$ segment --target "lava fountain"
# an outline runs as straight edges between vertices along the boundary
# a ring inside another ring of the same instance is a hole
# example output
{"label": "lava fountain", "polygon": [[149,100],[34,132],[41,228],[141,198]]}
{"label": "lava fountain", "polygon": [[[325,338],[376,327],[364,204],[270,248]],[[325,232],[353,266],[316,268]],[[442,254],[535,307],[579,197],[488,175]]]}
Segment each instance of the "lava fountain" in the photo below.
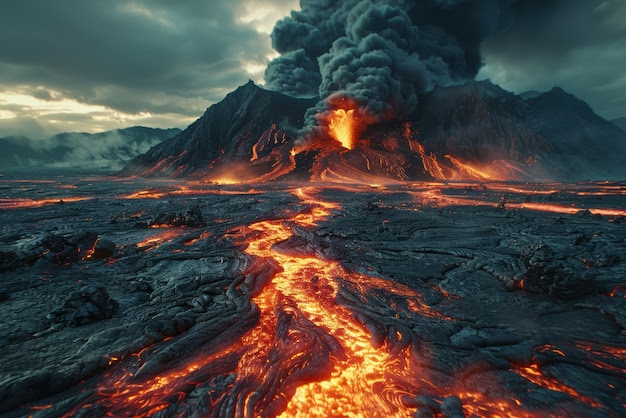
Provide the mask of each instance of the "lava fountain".
{"label": "lava fountain", "polygon": [[329,126],[328,126],[330,135],[340,143],[345,149],[353,149],[357,138],[358,133],[359,121],[354,109],[344,110],[346,109],[338,109],[333,111],[329,119]]}

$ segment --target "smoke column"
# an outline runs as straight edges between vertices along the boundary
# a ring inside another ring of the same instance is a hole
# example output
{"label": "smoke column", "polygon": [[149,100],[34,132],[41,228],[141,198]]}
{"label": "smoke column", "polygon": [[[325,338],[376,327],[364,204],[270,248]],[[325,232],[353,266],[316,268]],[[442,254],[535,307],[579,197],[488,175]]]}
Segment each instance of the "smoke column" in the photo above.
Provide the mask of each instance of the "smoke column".
{"label": "smoke column", "polygon": [[269,63],[265,73],[266,87],[289,95],[301,97],[320,97],[320,102],[307,112],[304,132],[313,132],[324,112],[348,105],[358,111],[358,117],[368,124],[404,117],[415,109],[419,95],[436,85],[449,85],[474,78],[482,64],[480,52],[480,43],[501,28],[510,16],[514,0],[349,0],[345,1],[325,0],[301,0],[301,11],[292,11],[291,15],[277,22],[271,36],[273,46],[281,55]]}

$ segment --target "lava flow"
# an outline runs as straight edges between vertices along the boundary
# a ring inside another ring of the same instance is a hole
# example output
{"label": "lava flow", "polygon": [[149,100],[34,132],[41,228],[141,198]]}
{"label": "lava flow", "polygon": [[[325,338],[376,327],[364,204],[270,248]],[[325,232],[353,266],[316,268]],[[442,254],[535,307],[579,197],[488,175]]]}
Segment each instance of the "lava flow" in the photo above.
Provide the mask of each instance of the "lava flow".
{"label": "lava flow", "polygon": [[[165,416],[181,416],[194,411],[213,416],[330,416],[351,417],[374,416],[412,416],[418,409],[438,413],[447,398],[458,401],[458,413],[482,416],[544,416],[552,414],[548,409],[538,413],[524,408],[521,400],[506,392],[494,374],[486,373],[480,388],[470,386],[463,377],[448,375],[435,367],[433,352],[438,348],[418,339],[417,331],[399,319],[403,315],[433,322],[433,326],[452,319],[425,304],[419,291],[394,281],[349,270],[333,257],[335,247],[310,230],[340,210],[340,204],[322,200],[314,187],[298,188],[293,194],[299,199],[295,212],[287,211],[284,217],[260,221],[228,232],[247,255],[234,281],[216,300],[209,324],[189,325],[188,334],[178,330],[151,341],[155,344],[136,355],[121,354],[106,360],[110,369],[96,391],[67,415],[147,416],[161,412]],[[539,387],[563,394],[592,408],[601,406],[600,402],[544,374],[536,363],[511,366],[510,371]],[[592,365],[607,370],[614,365],[608,354],[624,355],[620,348],[590,345],[580,346],[598,358]],[[161,233],[136,245],[146,251],[180,235],[183,228],[164,228]],[[384,315],[369,307],[376,304],[393,306],[395,314]],[[182,242],[186,246],[209,237],[212,233],[202,232]],[[456,196],[447,197],[438,189],[431,199],[435,196],[455,202]],[[208,337],[202,336],[204,325],[209,326]],[[440,293],[450,300],[454,295]],[[203,338],[201,345],[192,345]]]}
{"label": "lava flow", "polygon": [[[386,347],[373,347],[372,337],[347,308],[336,303],[341,278],[356,279],[354,285],[369,279],[346,271],[338,262],[325,260],[313,254],[308,255],[279,251],[274,247],[292,236],[292,226],[281,221],[264,221],[252,225],[251,229],[259,232],[258,237],[250,242],[247,251],[250,255],[274,259],[283,269],[254,301],[261,309],[261,325],[244,337],[244,344],[257,348],[246,355],[242,361],[242,374],[246,374],[263,364],[262,358],[271,359],[269,348],[273,331],[280,320],[275,313],[288,306],[292,315],[305,317],[301,319],[318,332],[322,341],[313,342],[298,329],[289,330],[289,342],[303,351],[294,350],[293,359],[298,368],[310,368],[309,364],[324,358],[326,364],[320,365],[328,368],[323,379],[311,370],[313,381],[297,387],[281,416],[357,416],[365,414],[384,415],[394,414],[403,415],[407,413],[401,404],[392,402],[393,397],[387,398],[380,389],[390,384],[387,379],[388,374],[401,375],[405,372],[397,369],[406,366],[403,351],[394,357]],[[312,212],[300,214],[293,218],[294,227],[312,225],[324,219],[338,205],[313,199],[309,193],[299,188],[298,195],[305,204],[312,205]],[[419,294],[409,289],[397,288],[403,295],[413,300],[427,314],[433,314],[418,303]],[[370,285],[381,286],[383,282],[372,278]],[[322,351],[316,353],[309,351],[316,348]],[[309,341],[303,344],[302,337]]]}

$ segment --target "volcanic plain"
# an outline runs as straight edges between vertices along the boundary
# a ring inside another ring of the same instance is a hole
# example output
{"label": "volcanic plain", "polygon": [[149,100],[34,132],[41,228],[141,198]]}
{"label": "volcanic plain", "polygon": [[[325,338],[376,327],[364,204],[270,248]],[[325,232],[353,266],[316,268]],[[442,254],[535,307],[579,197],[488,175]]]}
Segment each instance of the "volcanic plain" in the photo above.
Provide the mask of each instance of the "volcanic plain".
{"label": "volcanic plain", "polygon": [[226,185],[188,181],[106,177],[64,177],[25,181],[3,177],[0,186],[0,413],[10,417],[107,416],[518,416],[622,416],[626,403],[626,183],[535,184],[496,182],[426,182],[360,185],[283,183]]}

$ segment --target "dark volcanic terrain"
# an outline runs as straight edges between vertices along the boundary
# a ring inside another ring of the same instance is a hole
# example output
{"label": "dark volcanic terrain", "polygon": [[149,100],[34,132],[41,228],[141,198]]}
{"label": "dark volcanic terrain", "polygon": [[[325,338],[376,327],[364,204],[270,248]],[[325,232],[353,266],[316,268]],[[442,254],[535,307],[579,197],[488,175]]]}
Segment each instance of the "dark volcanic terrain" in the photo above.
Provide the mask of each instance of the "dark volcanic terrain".
{"label": "dark volcanic terrain", "polygon": [[4,178],[0,180],[0,412],[6,416],[274,416],[470,416],[622,416],[626,402],[626,185],[622,183],[543,184],[499,183],[408,183],[385,186],[337,186],[283,184],[223,186],[182,181],[94,178],[29,181]]}

